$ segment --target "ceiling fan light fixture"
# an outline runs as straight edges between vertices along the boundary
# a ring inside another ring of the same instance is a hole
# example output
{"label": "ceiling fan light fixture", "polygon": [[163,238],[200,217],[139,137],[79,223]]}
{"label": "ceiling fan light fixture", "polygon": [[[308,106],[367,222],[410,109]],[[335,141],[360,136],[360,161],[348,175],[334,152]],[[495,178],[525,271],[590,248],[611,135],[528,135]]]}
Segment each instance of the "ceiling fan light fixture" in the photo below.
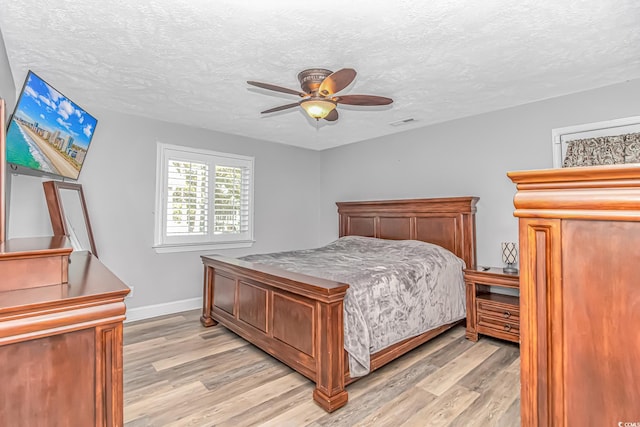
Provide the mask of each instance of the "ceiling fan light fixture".
{"label": "ceiling fan light fixture", "polygon": [[303,92],[271,84],[254,81],[246,81],[250,85],[277,92],[301,96],[302,100],[292,103],[271,108],[261,112],[261,114],[268,114],[301,106],[310,117],[318,120],[323,119],[334,123],[339,117],[337,105],[372,106],[387,105],[393,103],[393,99],[380,96],[368,95],[336,95],[352,83],[357,73],[353,68],[343,68],[335,72],[325,69],[314,68],[304,70],[297,75]]}
{"label": "ceiling fan light fixture", "polygon": [[300,102],[300,106],[306,111],[309,116],[317,120],[325,118],[332,111],[336,108],[336,102],[328,99],[318,98],[309,98],[311,99],[304,100]]}

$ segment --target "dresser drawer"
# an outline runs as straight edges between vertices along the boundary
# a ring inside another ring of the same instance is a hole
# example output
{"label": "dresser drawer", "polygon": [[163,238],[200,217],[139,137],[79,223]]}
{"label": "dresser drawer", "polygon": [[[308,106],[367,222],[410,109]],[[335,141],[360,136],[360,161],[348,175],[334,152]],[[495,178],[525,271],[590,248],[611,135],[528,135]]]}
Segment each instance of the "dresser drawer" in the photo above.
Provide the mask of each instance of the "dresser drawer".
{"label": "dresser drawer", "polygon": [[477,317],[477,323],[478,331],[485,334],[502,338],[510,339],[510,340],[518,342],[519,340],[519,321],[511,319],[506,320],[490,315],[488,315],[478,312]]}
{"label": "dresser drawer", "polygon": [[[499,318],[511,322],[519,323],[520,316],[519,315],[519,305],[512,303],[503,296],[499,296],[499,301],[495,297],[489,298],[481,297],[479,296],[476,301],[478,314],[482,314]],[[516,302],[517,299],[513,298]]]}

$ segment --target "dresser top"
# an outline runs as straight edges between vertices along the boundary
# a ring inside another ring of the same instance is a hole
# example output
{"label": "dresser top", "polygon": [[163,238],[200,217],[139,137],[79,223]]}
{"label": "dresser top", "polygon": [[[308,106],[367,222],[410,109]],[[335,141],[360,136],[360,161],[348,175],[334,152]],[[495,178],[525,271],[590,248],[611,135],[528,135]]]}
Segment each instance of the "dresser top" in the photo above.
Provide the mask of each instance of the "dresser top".
{"label": "dresser top", "polygon": [[64,309],[64,307],[82,304],[91,304],[108,300],[123,300],[130,290],[126,285],[95,257],[88,252],[72,252],[69,258],[68,283],[43,286],[25,289],[19,289],[0,292],[0,321],[5,314],[11,316],[32,311],[55,309]]}
{"label": "dresser top", "polygon": [[0,259],[18,258],[27,256],[31,257],[59,255],[69,255],[73,250],[66,236],[50,236],[48,237],[37,237],[10,239],[0,244]]}

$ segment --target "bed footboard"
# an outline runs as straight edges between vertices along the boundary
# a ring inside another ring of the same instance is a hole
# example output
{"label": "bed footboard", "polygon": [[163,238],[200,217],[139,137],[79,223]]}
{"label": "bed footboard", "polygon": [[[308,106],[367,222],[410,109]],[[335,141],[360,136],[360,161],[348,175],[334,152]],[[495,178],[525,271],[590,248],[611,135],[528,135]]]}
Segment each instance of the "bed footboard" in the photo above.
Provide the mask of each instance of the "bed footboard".
{"label": "bed footboard", "polygon": [[348,399],[345,385],[343,302],[348,285],[341,283],[286,271],[272,267],[219,256],[203,256],[204,270],[204,287],[201,323],[207,327],[220,323],[240,336],[307,377],[317,384],[312,397],[326,411],[331,412],[345,405]]}

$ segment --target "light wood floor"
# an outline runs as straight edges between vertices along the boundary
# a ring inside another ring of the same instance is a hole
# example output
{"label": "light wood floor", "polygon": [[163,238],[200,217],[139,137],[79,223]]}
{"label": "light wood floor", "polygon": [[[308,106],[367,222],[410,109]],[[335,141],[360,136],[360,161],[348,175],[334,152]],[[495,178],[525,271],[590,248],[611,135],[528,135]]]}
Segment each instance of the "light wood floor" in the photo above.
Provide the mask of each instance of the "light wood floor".
{"label": "light wood floor", "polygon": [[222,327],[202,328],[198,320],[199,312],[192,311],[128,324],[124,326],[124,414],[126,426],[363,426],[494,426],[519,427],[519,351],[517,345],[484,337],[474,344],[464,338],[464,328],[458,326],[348,387],[349,403],[330,415],[312,402],[313,384],[304,377]]}

